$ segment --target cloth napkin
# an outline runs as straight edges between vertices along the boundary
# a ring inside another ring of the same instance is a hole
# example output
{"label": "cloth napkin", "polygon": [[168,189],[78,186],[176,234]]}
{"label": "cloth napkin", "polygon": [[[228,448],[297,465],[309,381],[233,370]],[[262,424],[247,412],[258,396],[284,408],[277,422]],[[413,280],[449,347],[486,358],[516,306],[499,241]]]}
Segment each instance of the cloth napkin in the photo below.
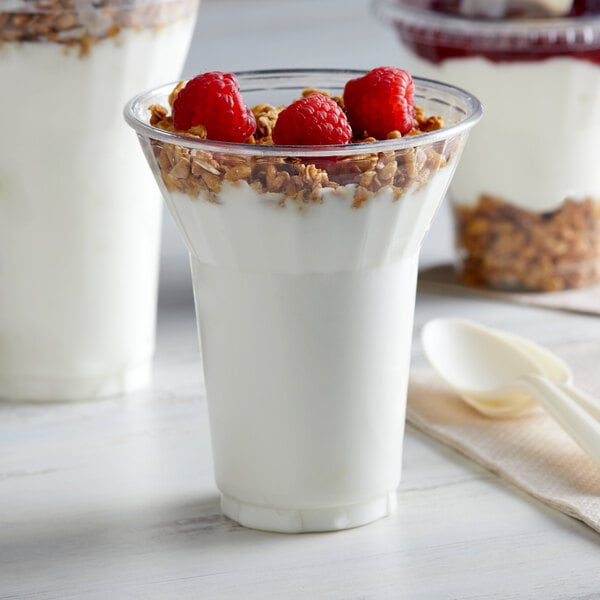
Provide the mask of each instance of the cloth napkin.
{"label": "cloth napkin", "polygon": [[[558,425],[539,408],[526,416],[512,419],[494,419],[482,416],[462,401],[430,367],[411,368],[407,410],[407,419],[416,428],[460,452],[550,506],[580,520],[600,533],[600,469]],[[577,365],[576,380],[578,387],[600,399],[600,383],[595,376],[600,359],[600,343],[581,342],[558,349],[552,349],[571,365]]]}
{"label": "cloth napkin", "polygon": [[448,264],[428,268],[419,272],[419,290],[426,291],[486,297],[520,304],[594,315],[600,315],[600,285],[590,287],[554,292],[537,293],[533,292],[507,292],[469,287],[461,284],[457,277],[453,266]]}

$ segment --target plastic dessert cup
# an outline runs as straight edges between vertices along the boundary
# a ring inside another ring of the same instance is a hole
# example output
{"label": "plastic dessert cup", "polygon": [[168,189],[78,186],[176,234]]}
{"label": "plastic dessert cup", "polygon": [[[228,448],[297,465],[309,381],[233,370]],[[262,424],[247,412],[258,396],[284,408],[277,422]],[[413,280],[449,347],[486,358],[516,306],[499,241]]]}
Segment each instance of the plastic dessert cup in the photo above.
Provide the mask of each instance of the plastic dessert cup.
{"label": "plastic dessert cup", "polygon": [[153,180],[121,116],[122,105],[138,90],[180,75],[195,22],[197,0],[142,0],[93,2],[68,3],[61,0],[15,0],[0,8],[0,80],[10,83],[10,91],[0,96],[0,110],[4,116],[0,153],[0,398],[36,400],[65,400],[93,398],[126,392],[148,383],[154,343],[161,205]]}
{"label": "plastic dessert cup", "polygon": [[471,138],[450,190],[455,219],[459,267],[465,284],[515,290],[551,291],[586,286],[600,281],[600,170],[596,164],[600,149],[600,15],[546,19],[472,19],[415,7],[414,0],[379,0],[376,5],[379,16],[398,31],[404,65],[414,73],[451,82],[473,91],[486,106],[486,116]]}
{"label": "plastic dessert cup", "polygon": [[[166,105],[172,84],[136,97],[125,109],[126,120],[134,127],[172,215],[190,251],[193,280],[208,399],[215,471],[224,513],[247,527],[286,532],[333,530],[362,525],[391,513],[396,503],[396,488],[400,479],[405,408],[419,247],[451,178],[469,130],[480,117],[480,103],[462,90],[432,82],[416,81],[416,101],[430,114],[445,116],[446,128],[420,136],[354,145],[299,147],[245,145],[196,140],[149,126],[149,105]],[[304,88],[318,88],[339,95],[346,81],[363,73],[351,71],[307,71],[243,73],[238,76],[245,99],[250,106],[265,102],[278,106],[299,97]]]}

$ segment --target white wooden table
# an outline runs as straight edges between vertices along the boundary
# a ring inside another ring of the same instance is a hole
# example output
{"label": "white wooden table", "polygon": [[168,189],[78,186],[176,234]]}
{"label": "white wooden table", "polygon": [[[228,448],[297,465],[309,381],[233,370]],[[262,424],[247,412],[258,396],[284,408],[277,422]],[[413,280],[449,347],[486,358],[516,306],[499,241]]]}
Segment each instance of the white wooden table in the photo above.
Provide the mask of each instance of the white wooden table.
{"label": "white wooden table", "polygon": [[[396,598],[436,600],[590,600],[600,598],[600,536],[578,522],[550,510],[464,458],[408,427],[405,443],[404,472],[397,515],[362,528],[330,534],[278,535],[243,529],[220,515],[212,472],[206,408],[185,253],[167,219],[155,379],[152,389],[110,401],[45,406],[0,404],[0,600],[19,598],[72,600],[139,599],[365,599]],[[368,16],[368,0],[205,0],[186,75],[209,69],[233,70],[301,66],[366,67],[400,62],[393,34]],[[421,295],[417,301],[416,330],[433,315],[464,315],[532,337],[542,343],[565,338],[600,339],[600,319],[457,298]],[[450,255],[448,214],[444,211],[438,218],[422,253],[425,265]],[[414,347],[414,364],[421,360],[418,343]]]}
{"label": "white wooden table", "polygon": [[[206,408],[192,305],[161,308],[154,386],[150,390],[110,401],[46,406],[0,404],[0,599],[25,598],[67,600],[225,598],[239,599],[285,598],[450,600],[483,599],[590,600],[600,598],[600,536],[576,521],[549,509],[459,455],[408,427],[405,443],[404,471],[397,514],[364,527],[335,533],[294,535],[271,534],[244,529],[221,516],[212,471]],[[432,315],[466,315],[493,325],[502,325],[546,343],[565,336],[599,339],[600,319],[480,301],[421,294],[417,301],[416,330]],[[416,342],[414,362],[422,360]]]}

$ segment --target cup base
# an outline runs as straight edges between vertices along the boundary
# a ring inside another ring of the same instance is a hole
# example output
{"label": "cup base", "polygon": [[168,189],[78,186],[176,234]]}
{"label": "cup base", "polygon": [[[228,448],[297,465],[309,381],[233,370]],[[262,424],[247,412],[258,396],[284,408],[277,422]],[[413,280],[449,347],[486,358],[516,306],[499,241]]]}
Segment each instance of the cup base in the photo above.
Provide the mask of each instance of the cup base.
{"label": "cup base", "polygon": [[0,399],[12,401],[55,402],[101,399],[128,393],[148,386],[151,379],[152,360],[148,360],[133,367],[106,376],[88,377],[21,377],[0,375]]}
{"label": "cup base", "polygon": [[226,516],[244,526],[250,528],[273,532],[288,533],[316,532],[342,530],[365,525],[379,519],[390,515],[395,511],[397,504],[397,495],[395,490],[365,502],[355,504],[312,509],[286,509],[274,507],[261,506],[240,501],[224,494],[221,495],[221,509]]}

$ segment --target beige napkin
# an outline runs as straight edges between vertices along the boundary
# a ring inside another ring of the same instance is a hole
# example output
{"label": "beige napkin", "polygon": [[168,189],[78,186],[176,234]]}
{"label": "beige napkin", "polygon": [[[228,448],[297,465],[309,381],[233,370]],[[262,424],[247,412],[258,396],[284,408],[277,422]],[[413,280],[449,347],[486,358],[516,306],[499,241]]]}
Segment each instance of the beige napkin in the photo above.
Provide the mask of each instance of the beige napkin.
{"label": "beige napkin", "polygon": [[424,269],[419,274],[419,290],[446,293],[458,293],[462,295],[470,295],[481,296],[521,304],[587,314],[600,315],[600,285],[591,287],[554,292],[535,293],[531,292],[522,293],[514,292],[507,292],[469,287],[461,284],[457,278],[452,265],[446,264]]}
{"label": "beige napkin", "polygon": [[[412,368],[406,419],[414,426],[465,455],[550,506],[582,521],[600,533],[600,469],[559,426],[540,409],[518,419],[492,419],[482,416],[464,403],[447,387],[431,368]],[[600,359],[600,349],[597,343],[580,343],[562,349],[560,353],[569,364],[577,366],[576,380],[579,387],[600,399],[600,384],[593,376]]]}

